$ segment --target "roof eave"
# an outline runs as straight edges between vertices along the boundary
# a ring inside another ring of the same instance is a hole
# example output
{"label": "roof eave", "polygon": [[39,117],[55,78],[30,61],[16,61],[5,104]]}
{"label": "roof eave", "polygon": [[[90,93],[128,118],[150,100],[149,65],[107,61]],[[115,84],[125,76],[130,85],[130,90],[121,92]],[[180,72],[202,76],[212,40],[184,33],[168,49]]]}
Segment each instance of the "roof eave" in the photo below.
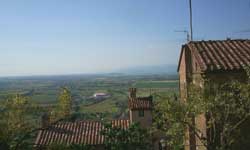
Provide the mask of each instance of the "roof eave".
{"label": "roof eave", "polygon": [[182,45],[181,51],[179,59],[178,64],[177,72],[179,72],[180,68],[180,65],[183,53],[185,46],[186,48],[186,43],[185,45]]}

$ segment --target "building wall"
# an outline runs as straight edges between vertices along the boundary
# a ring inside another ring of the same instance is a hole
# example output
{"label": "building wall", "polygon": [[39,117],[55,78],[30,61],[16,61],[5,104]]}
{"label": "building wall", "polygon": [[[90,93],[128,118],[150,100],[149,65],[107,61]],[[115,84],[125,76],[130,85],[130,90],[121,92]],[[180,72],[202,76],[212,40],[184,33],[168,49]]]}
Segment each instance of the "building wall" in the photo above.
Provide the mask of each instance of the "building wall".
{"label": "building wall", "polygon": [[[222,83],[236,80],[241,82],[245,82],[247,78],[246,79],[246,74],[241,71],[235,72],[221,72],[205,73],[207,74],[201,73],[200,67],[196,61],[196,60],[192,53],[189,49],[185,48],[184,47],[182,56],[180,62],[179,74],[180,84],[180,93],[181,101],[184,102],[188,102],[188,92],[191,84],[196,86],[200,88],[201,89],[205,87],[204,83],[207,79],[215,83]],[[205,148],[202,144],[199,138],[194,135],[192,131],[192,130],[187,128],[184,141],[185,141],[185,150],[205,150]],[[206,137],[206,119],[205,115],[201,115],[193,119],[193,122],[200,131],[202,131],[203,136]]]}
{"label": "building wall", "polygon": [[243,82],[243,83],[247,81],[247,77],[246,73],[242,70],[242,71],[226,72],[225,72],[209,73],[205,74],[204,78],[209,79],[209,80],[214,82],[217,83],[224,83],[230,81],[236,81]]}
{"label": "building wall", "polygon": [[[150,129],[152,126],[152,110],[144,110],[144,117],[139,116],[139,110],[129,110],[130,120],[133,123],[139,123],[142,128],[145,128]],[[159,131],[155,132],[154,132],[152,136],[152,145],[153,150],[158,150],[160,149],[159,145],[161,138],[165,136],[165,134]]]}
{"label": "building wall", "polygon": [[139,114],[139,110],[130,110],[129,113],[130,117],[130,121],[133,123],[140,123],[141,127],[146,128],[150,128],[152,125],[152,111],[150,110],[144,110],[144,117],[140,117]]}
{"label": "building wall", "polygon": [[[208,80],[209,82],[208,84],[214,83],[218,84],[222,84],[227,82],[229,81],[233,81],[246,82],[247,78],[246,74],[242,71],[237,71],[239,72],[226,72],[208,73],[204,74],[194,73],[192,75],[192,83],[198,87],[202,90],[205,85],[205,80]],[[207,126],[206,122],[207,122],[205,115],[206,114],[201,114],[203,115],[200,115],[195,118],[195,122],[196,128],[200,130],[203,137],[207,137]],[[196,150],[206,150],[199,138],[196,135],[195,139],[190,138],[190,140],[195,140],[196,148]]]}
{"label": "building wall", "polygon": [[[198,136],[206,138],[207,136],[207,131],[206,118],[204,114],[202,114],[200,115],[195,118],[195,122],[196,128],[200,130],[202,132],[198,134],[200,135]],[[199,137],[198,139],[197,135],[195,138],[197,139],[195,139],[196,143],[196,150],[206,150],[206,148],[201,141]]]}
{"label": "building wall", "polygon": [[[187,78],[186,69],[186,51],[187,50],[183,49],[181,58],[180,62],[179,71],[179,81],[180,97],[182,102],[186,102],[187,98],[187,80],[186,76]],[[190,150],[190,137],[189,139],[190,133],[188,128],[186,128],[184,140],[185,150]]]}
{"label": "building wall", "polygon": [[180,61],[179,72],[179,80],[180,96],[182,101],[186,101],[187,94],[186,83],[187,85],[186,72],[186,51],[187,50],[183,49],[182,56]]}
{"label": "building wall", "polygon": [[[247,78],[247,76],[244,72],[239,70],[237,71],[215,71],[208,73],[202,73],[199,64],[196,59],[196,58],[188,46],[183,46],[180,61],[179,67],[180,91],[180,97],[182,102],[188,102],[188,95],[190,88],[190,84],[194,85],[202,90],[206,85],[206,80],[209,80],[210,82],[219,84],[224,83],[230,81],[234,81],[236,80],[242,82],[246,82]],[[192,130],[188,129],[187,129],[185,133],[185,150],[204,150],[205,148],[202,144],[200,140],[193,134],[192,135]],[[204,137],[205,136],[206,138],[207,130],[207,121],[205,115],[201,115],[191,119],[193,119],[193,124],[195,124],[197,128],[201,130]],[[192,147],[192,145],[200,145],[202,146],[198,146]]]}
{"label": "building wall", "polygon": [[[193,58],[192,60],[192,53],[186,48],[184,48],[182,54],[183,52],[180,62],[179,72],[180,86],[180,97],[182,102],[188,102],[188,87],[192,81],[194,77],[198,79],[200,74],[198,74],[199,69],[199,65],[198,67],[197,64]],[[196,141],[195,136],[190,128],[187,127],[185,133],[184,141],[185,149],[186,150],[195,150],[196,148]],[[195,123],[195,119],[193,117],[193,123]],[[196,74],[196,76],[193,76],[193,74]]]}

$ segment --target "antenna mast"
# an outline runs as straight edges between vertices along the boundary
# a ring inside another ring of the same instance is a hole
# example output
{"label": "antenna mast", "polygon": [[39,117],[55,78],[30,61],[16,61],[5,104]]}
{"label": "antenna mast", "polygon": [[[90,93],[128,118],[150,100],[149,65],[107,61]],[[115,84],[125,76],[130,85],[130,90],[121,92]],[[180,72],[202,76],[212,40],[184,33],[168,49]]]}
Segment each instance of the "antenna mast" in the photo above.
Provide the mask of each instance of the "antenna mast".
{"label": "antenna mast", "polygon": [[190,40],[190,36],[188,31],[186,30],[177,30],[174,32],[181,32],[186,34],[187,38],[187,42],[191,41]]}
{"label": "antenna mast", "polygon": [[190,41],[193,41],[193,28],[192,25],[193,27],[192,22],[192,0],[189,0],[189,4],[190,14]]}

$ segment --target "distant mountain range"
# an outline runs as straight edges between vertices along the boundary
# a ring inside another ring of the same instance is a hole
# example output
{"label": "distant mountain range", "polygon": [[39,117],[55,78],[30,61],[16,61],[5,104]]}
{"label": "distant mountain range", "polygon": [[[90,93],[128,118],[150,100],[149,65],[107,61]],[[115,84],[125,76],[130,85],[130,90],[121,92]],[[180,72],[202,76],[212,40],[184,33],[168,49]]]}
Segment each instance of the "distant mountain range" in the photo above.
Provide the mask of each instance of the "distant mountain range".
{"label": "distant mountain range", "polygon": [[125,68],[118,70],[116,70],[116,73],[119,73],[133,75],[140,75],[161,74],[168,74],[173,75],[177,74],[177,65],[173,65],[165,64],[167,65],[163,65],[147,66],[141,66]]}
{"label": "distant mountain range", "polygon": [[132,75],[159,75],[163,74],[172,75],[177,75],[177,65],[173,65],[165,64],[167,65],[163,65],[145,66],[140,66],[124,68],[118,69],[114,71],[110,72],[89,73],[83,74],[71,74],[59,75],[61,74],[55,75],[42,75],[24,76],[18,76],[0,77],[0,79],[42,79],[47,80],[49,79],[58,80],[73,79],[71,78],[77,79],[75,78],[89,77],[94,77],[109,76],[113,76]]}

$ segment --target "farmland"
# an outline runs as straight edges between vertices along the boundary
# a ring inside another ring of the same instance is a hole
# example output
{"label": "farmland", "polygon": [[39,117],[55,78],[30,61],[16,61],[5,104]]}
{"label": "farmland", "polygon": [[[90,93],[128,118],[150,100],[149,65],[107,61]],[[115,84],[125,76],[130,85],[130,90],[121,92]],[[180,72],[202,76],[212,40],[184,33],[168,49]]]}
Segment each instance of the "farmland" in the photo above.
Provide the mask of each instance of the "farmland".
{"label": "farmland", "polygon": [[[16,77],[0,78],[0,101],[2,102],[7,99],[10,95],[20,94],[29,98],[33,102],[39,105],[44,106],[55,106],[57,103],[57,98],[61,87],[67,87],[70,89],[73,99],[74,107],[77,107],[77,112],[80,114],[84,114],[88,116],[96,116],[96,114],[103,114],[110,118],[118,118],[123,115],[126,115],[128,90],[130,87],[134,87],[138,88],[138,96],[147,96],[150,94],[171,95],[178,92],[178,79],[176,75],[168,75],[164,74],[160,75],[134,75],[112,74],[102,74],[100,75],[82,75],[60,76],[20,77]],[[102,92],[107,93],[111,95],[110,97],[102,100],[98,100],[91,98],[95,92]]]}

